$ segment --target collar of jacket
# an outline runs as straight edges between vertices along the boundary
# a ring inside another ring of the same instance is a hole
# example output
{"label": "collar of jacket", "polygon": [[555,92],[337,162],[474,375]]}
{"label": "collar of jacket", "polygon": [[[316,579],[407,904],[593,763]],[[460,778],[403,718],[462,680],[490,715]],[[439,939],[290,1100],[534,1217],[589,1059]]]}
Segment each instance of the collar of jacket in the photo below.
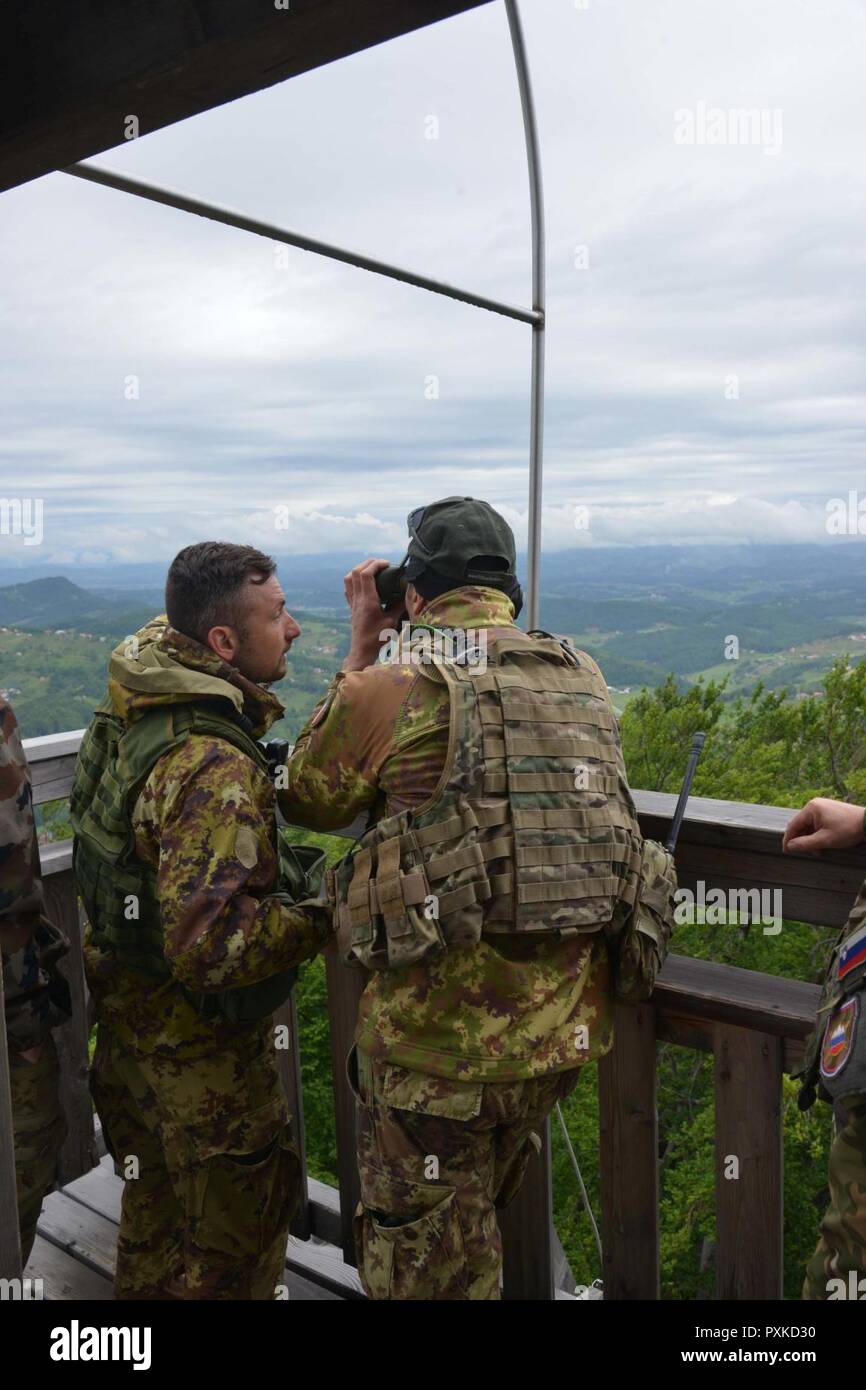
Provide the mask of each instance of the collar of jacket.
{"label": "collar of jacket", "polygon": [[284,712],[284,706],[274,694],[246,678],[235,668],[224,662],[210,649],[170,627],[163,615],[149,623],[136,634],[134,640],[127,639],[113,651],[109,664],[109,688],[114,708],[129,723],[155,706],[188,702],[197,698],[223,698],[249,721],[251,736],[260,737]]}
{"label": "collar of jacket", "polygon": [[514,608],[510,599],[501,591],[485,586],[464,586],[447,592],[432,600],[419,615],[417,624],[443,628],[453,628],[457,629],[501,627],[505,628],[514,627]]}

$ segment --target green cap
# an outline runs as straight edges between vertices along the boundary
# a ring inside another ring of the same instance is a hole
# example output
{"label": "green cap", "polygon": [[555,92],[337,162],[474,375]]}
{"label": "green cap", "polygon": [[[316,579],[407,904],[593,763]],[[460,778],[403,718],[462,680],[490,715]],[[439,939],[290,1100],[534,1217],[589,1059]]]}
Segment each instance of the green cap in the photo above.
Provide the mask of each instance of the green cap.
{"label": "green cap", "polygon": [[516,578],[516,554],[514,536],[506,520],[486,502],[469,497],[453,496],[415,510],[408,517],[410,540],[408,552],[400,567],[409,581],[429,570],[444,578],[454,580],[455,585],[488,584],[501,585],[504,580]]}

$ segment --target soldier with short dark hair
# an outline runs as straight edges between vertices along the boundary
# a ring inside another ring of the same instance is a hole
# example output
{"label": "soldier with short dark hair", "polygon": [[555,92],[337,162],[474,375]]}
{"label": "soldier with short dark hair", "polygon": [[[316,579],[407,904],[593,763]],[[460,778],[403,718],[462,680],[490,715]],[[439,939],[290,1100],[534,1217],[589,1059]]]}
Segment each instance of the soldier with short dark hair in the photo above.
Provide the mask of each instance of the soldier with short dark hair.
{"label": "soldier with short dark hair", "polygon": [[26,1265],[33,1243],[43,1197],[53,1184],[59,1152],[67,1132],[59,1100],[59,1067],[52,1029],[69,1019],[71,1011],[68,985],[57,969],[57,963],[70,949],[65,935],[45,917],[29,770],[13,709],[7,700],[0,698],[0,944],[6,1036],[9,1052],[15,1165],[22,1265]]}
{"label": "soldier with short dark hair", "polygon": [[[807,1043],[799,1103],[802,1110],[810,1107],[817,1096],[833,1105],[835,1125],[828,1166],[830,1202],[821,1223],[819,1243],[807,1266],[802,1297],[809,1300],[862,1299],[861,1281],[866,1275],[866,1023],[863,1019],[866,984],[866,888],[864,884],[840,933],[831,956],[820,999],[815,1029]],[[816,853],[829,849],[851,848],[864,842],[864,807],[822,798],[812,798],[788,823],[782,843],[785,852]]]}
{"label": "soldier with short dark hair", "polygon": [[[353,622],[351,653],[297,742],[280,802],[285,818],[313,829],[336,830],[366,813],[369,827],[335,873],[335,897],[345,963],[369,969],[348,1071],[356,1094],[361,1201],[355,1220],[358,1267],[368,1296],[378,1299],[496,1299],[500,1296],[501,1244],[496,1214],[517,1193],[548,1114],[575,1087],[581,1066],[607,1052],[612,1042],[612,963],[606,937],[632,921],[647,860],[625,774],[614,711],[601,673],[592,658],[543,633],[525,634],[514,623],[522,602],[511,529],[486,502],[454,496],[411,513],[409,554],[399,568],[406,592],[383,614],[375,582],[386,561],[367,560],[344,579]],[[625,992],[663,954],[675,887],[669,856],[659,846],[643,928],[617,985]],[[405,607],[411,625],[400,633],[391,627]]]}
{"label": "soldier with short dark hair", "polygon": [[298,855],[278,837],[273,784],[261,737],[284,710],[268,686],[285,674],[287,652],[301,630],[288,613],[272,559],[249,546],[209,542],[182,550],[168,571],[166,614],[114,649],[109,666],[109,690],[82,742],[71,799],[77,880],[89,921],[85,942],[85,967],[99,1025],[91,1086],[108,1144],[125,1177],[115,1284],[117,1298],[272,1299],[283,1277],[289,1223],[299,1197],[299,1163],[276,1063],[273,1012],[289,996],[298,963],[313,957],[331,936],[331,913]]}

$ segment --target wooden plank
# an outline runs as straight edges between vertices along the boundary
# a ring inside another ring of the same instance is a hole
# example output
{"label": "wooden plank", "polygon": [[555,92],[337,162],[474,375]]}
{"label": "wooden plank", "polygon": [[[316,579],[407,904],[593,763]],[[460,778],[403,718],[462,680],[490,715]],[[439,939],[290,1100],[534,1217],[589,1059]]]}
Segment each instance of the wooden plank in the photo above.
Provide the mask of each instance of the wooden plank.
{"label": "wooden plank", "polygon": [[0,189],[10,187],[124,142],[127,115],[136,114],[141,135],[477,5],[484,0],[287,0],[278,7],[274,0],[127,0],[118,8],[98,0],[43,0],[33,7],[0,6],[0,48],[6,60],[0,103]]}
{"label": "wooden plank", "polygon": [[39,1236],[74,1256],[76,1260],[111,1281],[114,1277],[118,1228],[117,1224],[71,1198],[64,1191],[55,1191],[45,1198],[37,1227]]}
{"label": "wooden plank", "polygon": [[74,758],[60,757],[34,764],[32,771],[33,803],[38,805],[70,796],[71,792],[75,762]]}
{"label": "wooden plank", "polygon": [[123,1182],[115,1174],[113,1160],[106,1154],[95,1167],[62,1189],[65,1195],[98,1213],[116,1224],[120,1222]]}
{"label": "wooden plank", "polygon": [[[733,802],[710,798],[690,796],[682,826],[683,838],[694,838],[691,832],[697,827],[710,828],[719,838],[739,836],[753,840],[758,836],[780,837],[788,821],[795,812],[793,808],[775,807],[761,804]],[[654,830],[664,829],[665,839],[676,805],[678,794],[633,789],[633,796],[640,819],[653,823]]]}
{"label": "wooden plank", "polygon": [[113,1289],[110,1281],[87,1266],[76,1261],[73,1256],[42,1238],[37,1233],[32,1253],[25,1272],[26,1276],[43,1281],[45,1301],[73,1300],[78,1301],[112,1301]]}
{"label": "wooden plank", "polygon": [[[0,1029],[0,1278],[20,1278],[22,1273],[20,1237],[18,1217],[16,1176],[14,1152],[14,1135],[8,1047],[4,1013],[3,1025]],[[0,1003],[4,1002],[2,959],[0,957]]]}
{"label": "wooden plank", "polygon": [[600,1155],[604,1300],[633,1299],[655,1299],[659,1298],[658,1149],[655,1020],[652,1004],[629,1005],[617,1002],[615,1009],[613,1050],[599,1062]]}
{"label": "wooden plank", "polygon": [[722,1024],[717,1030],[715,1073],[716,1117],[716,1209],[717,1213],[716,1294],[722,1300],[780,1299],[782,1295],[783,1205],[782,1170],[783,1163],[781,1086],[782,1044],[780,1037]]}
{"label": "wooden plank", "polygon": [[346,1076],[346,1060],[353,1043],[359,1003],[366,979],[365,972],[345,967],[340,963],[335,944],[331,943],[325,951],[326,977],[329,1005],[331,1054],[332,1060],[342,1240],[341,1245],[344,1259],[353,1265],[355,1256],[352,1221],[360,1196],[356,1148],[355,1100]]}
{"label": "wooden plank", "polygon": [[59,1157],[58,1178],[62,1185],[88,1171],[97,1161],[93,1121],[93,1111],[88,1082],[88,998],[84,974],[81,935],[81,918],[73,876],[70,872],[48,876],[43,880],[46,915],[61,927],[70,939],[70,952],[57,966],[69,983],[72,1006],[72,1018],[54,1032],[60,1059],[60,1100],[67,1121],[68,1135]]}
{"label": "wooden plank", "polygon": [[715,1037],[714,1025],[686,1016],[679,1016],[674,1013],[656,1009],[656,1031],[657,1041],[671,1043],[696,1050],[710,1052],[714,1051]]}
{"label": "wooden plank", "polygon": [[[710,887],[782,888],[784,914],[791,920],[800,920],[820,925],[836,925],[842,923],[866,875],[866,851],[863,847],[816,856],[782,854],[782,836],[793,809],[692,797],[689,801],[677,850],[677,866],[683,886],[691,887],[702,877]],[[643,835],[664,841],[677,799],[672,795],[642,791],[633,792]]]}
{"label": "wooden plank", "polygon": [[67,761],[70,773],[86,729],[82,728],[77,730],[62,732],[23,739],[23,746],[32,775],[38,773],[42,764],[53,761],[59,758]]}
{"label": "wooden plank", "polygon": [[274,1015],[275,1025],[288,1029],[289,1048],[277,1048],[276,1054],[279,1072],[292,1117],[294,1138],[299,1152],[301,1167],[300,1181],[301,1191],[301,1201],[291,1227],[292,1234],[302,1240],[308,1239],[311,1233],[308,1205],[309,1200],[300,1058],[296,1001],[293,993],[287,1001]]}
{"label": "wooden plank", "polygon": [[308,1180],[309,1203],[308,1207],[311,1235],[336,1246],[342,1246],[342,1230],[339,1191],[311,1177]]}
{"label": "wooden plank", "polygon": [[[688,1017],[681,1017],[656,1010],[657,1040],[711,1053],[715,1050],[715,1025],[710,1022],[703,1023]],[[790,1075],[802,1067],[805,1054],[805,1042],[797,1039],[782,1038],[783,1071]]]}
{"label": "wooden plank", "polygon": [[820,993],[819,986],[731,966],[670,954],[659,976],[653,996],[653,1004],[662,1014],[702,1021],[725,1022],[799,1040],[805,1039],[813,1027]]}
{"label": "wooden plank", "polygon": [[503,1244],[503,1299],[525,1301],[552,1301],[554,1297],[552,1180],[550,1134],[549,1121],[544,1124],[541,1154],[530,1160],[521,1189],[509,1205],[497,1214]]}
{"label": "wooden plank", "polygon": [[40,857],[43,882],[46,878],[65,873],[71,873],[73,864],[72,853],[73,841],[69,839],[40,846]]}
{"label": "wooden plank", "polygon": [[341,1299],[359,1300],[365,1298],[358,1274],[353,1265],[343,1262],[339,1248],[312,1241],[299,1242],[290,1237],[287,1250],[287,1270],[289,1274],[299,1275],[312,1281]]}

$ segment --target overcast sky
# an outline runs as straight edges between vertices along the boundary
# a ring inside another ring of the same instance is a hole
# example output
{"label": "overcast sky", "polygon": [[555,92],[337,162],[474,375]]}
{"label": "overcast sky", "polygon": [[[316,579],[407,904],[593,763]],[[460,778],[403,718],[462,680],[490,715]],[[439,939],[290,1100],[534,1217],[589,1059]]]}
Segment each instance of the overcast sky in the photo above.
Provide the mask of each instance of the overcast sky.
{"label": "overcast sky", "polygon": [[[864,472],[866,13],[860,0],[655,0],[522,0],[542,144],[548,235],[548,358],[543,538],[546,548],[609,543],[824,540],[827,501],[866,487]],[[0,494],[45,499],[43,544],[0,534],[0,559],[45,565],[167,559],[183,544],[208,537],[250,541],[272,551],[390,553],[401,546],[409,508],[455,491],[486,497],[502,509],[526,541],[530,328],[295,249],[281,268],[274,243],[56,173],[0,196],[2,412]],[[496,2],[94,157],[94,161],[514,302],[530,303],[529,200],[520,106],[504,8]],[[747,107],[764,112],[749,144],[731,112]]]}

